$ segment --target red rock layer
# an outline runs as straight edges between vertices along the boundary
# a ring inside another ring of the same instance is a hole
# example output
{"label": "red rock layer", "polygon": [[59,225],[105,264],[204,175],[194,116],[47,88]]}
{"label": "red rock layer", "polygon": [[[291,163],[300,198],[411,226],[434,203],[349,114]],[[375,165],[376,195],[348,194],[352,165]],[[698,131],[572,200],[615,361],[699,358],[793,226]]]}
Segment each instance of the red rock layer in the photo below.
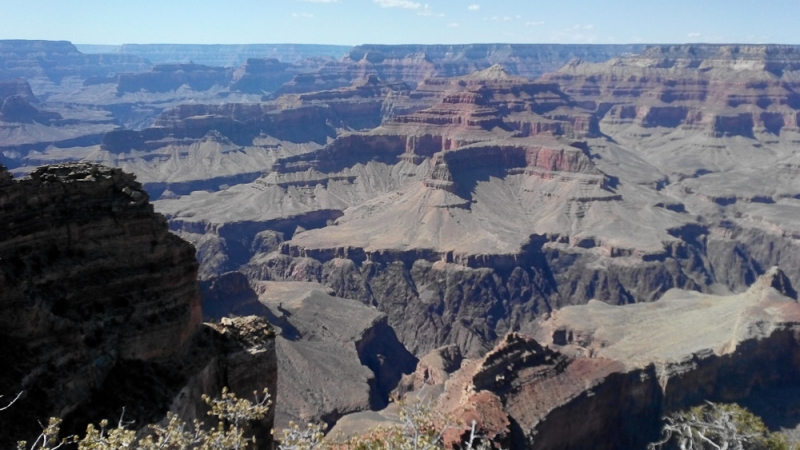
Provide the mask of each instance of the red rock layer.
{"label": "red rock layer", "polygon": [[799,83],[795,74],[800,70],[800,50],[791,46],[739,46],[687,45],[683,46],[654,46],[640,55],[597,64],[592,64],[576,60],[557,72],[545,75],[544,80],[558,83],[566,93],[588,108],[596,110],[608,125],[633,123],[645,127],[700,129],[714,136],[750,136],[759,132],[780,133],[783,128],[798,130],[797,111],[800,106]]}

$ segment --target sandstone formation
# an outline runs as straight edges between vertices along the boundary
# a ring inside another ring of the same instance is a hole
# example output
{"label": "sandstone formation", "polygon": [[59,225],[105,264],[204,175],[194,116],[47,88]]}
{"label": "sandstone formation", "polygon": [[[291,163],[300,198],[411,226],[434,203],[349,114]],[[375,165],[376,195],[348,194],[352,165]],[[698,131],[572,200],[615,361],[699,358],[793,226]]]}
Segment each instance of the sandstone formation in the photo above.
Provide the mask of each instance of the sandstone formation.
{"label": "sandstone formation", "polygon": [[274,58],[264,58],[262,59],[250,58],[234,71],[231,86],[231,90],[252,93],[265,94],[267,95],[276,91],[285,83],[290,81],[296,70],[291,70],[289,64],[283,63]]}
{"label": "sandstone formation", "polygon": [[[93,412],[112,419],[124,405],[140,425],[162,418],[167,409],[200,413],[200,394],[216,395],[224,384],[241,394],[266,385],[275,393],[274,334],[268,324],[255,319],[222,323],[223,328],[203,326],[199,291],[196,281],[197,265],[193,247],[169,232],[164,217],[156,213],[135,177],[120,170],[89,164],[67,164],[38,168],[27,177],[15,181],[3,167],[0,188],[3,233],[0,248],[0,328],[2,343],[0,382],[4,395],[23,391],[13,414],[0,416],[0,428],[4,446],[39,432],[38,421],[50,416],[67,416],[80,429]],[[244,370],[252,366],[262,368],[257,374]]]}
{"label": "sandstone formation", "polygon": [[24,79],[20,78],[19,79],[7,81],[0,81],[0,100],[4,100],[7,98],[14,96],[19,96],[28,101],[35,101],[35,98],[30,86]]}
{"label": "sandstone formation", "polygon": [[434,77],[457,77],[486,69],[496,64],[502,64],[512,74],[534,79],[545,73],[557,70],[573,58],[583,58],[589,61],[601,62],[617,56],[638,52],[644,49],[644,45],[559,45],[537,44],[469,44],[465,45],[362,45],[354,47],[339,61],[327,63],[317,70],[297,75],[294,80],[281,88],[280,93],[308,92],[345,86],[367,75],[375,75],[386,81],[405,82],[413,86],[426,79]]}
{"label": "sandstone formation", "polygon": [[287,427],[290,421],[300,424],[322,422],[331,425],[344,415],[355,412],[382,408],[387,405],[389,392],[396,386],[402,376],[412,372],[417,361],[402,345],[387,322],[386,315],[357,301],[334,297],[323,286],[312,283],[261,282],[255,285],[255,289],[270,321],[279,333],[276,343],[278,364],[278,400],[275,425],[278,430]]}
{"label": "sandstone formation", "polygon": [[[672,289],[657,302],[616,307],[592,300],[588,305],[565,307],[536,325],[532,331],[537,340],[517,332],[508,334],[498,346],[480,359],[467,361],[446,382],[438,404],[442,411],[484,420],[504,411],[511,425],[506,439],[512,448],[552,449],[575,448],[641,448],[658,437],[662,415],[698,404],[705,400],[720,402],[740,402],[759,397],[772,388],[790,392],[797,387],[800,368],[797,363],[797,326],[800,309],[796,299],[786,295],[797,295],[780,270],[772,268],[744,293],[730,296],[718,296]],[[486,401],[496,397],[500,402]]]}
{"label": "sandstone formation", "polygon": [[32,105],[22,96],[11,96],[4,99],[0,111],[0,121],[6,122],[25,123],[31,124],[35,122],[47,124],[53,121],[62,119],[61,115],[55,112],[45,112],[41,111]]}
{"label": "sandstone formation", "polygon": [[0,40],[0,80],[4,81],[22,78],[36,84],[37,88],[48,90],[54,89],[69,77],[83,79],[94,76],[107,76],[112,73],[145,71],[150,65],[144,59],[133,55],[89,55],[81,53],[74,45],[66,41],[12,40]]}
{"label": "sandstone formation", "polygon": [[[396,117],[370,132],[346,134],[319,150],[276,160],[272,171],[249,185],[236,186],[220,193],[200,193],[158,203],[183,236],[211,251],[200,259],[228,271],[247,263],[241,270],[253,280],[291,280],[320,282],[331,285],[339,296],[374,303],[386,313],[404,343],[419,354],[442,344],[457,343],[466,354],[476,355],[488,349],[497,336],[540,313],[565,304],[580,303],[579,297],[602,286],[609,301],[625,291],[613,270],[609,281],[598,280],[569,285],[559,283],[578,271],[574,257],[557,261],[562,251],[586,255],[586,265],[597,258],[645,259],[646,271],[659,271],[661,280],[640,292],[645,299],[655,298],[665,286],[697,286],[682,270],[680,261],[671,267],[660,263],[680,242],[671,232],[693,222],[688,218],[655,204],[672,202],[653,189],[643,194],[599,169],[583,139],[598,135],[596,121],[554,86],[509,75],[497,66],[467,77],[426,81],[419,90],[442,100],[431,108]],[[255,245],[256,235],[266,228],[278,233],[273,244],[264,250]],[[225,266],[216,252],[235,242],[237,250],[225,252]],[[465,284],[473,298],[461,309]],[[339,279],[350,280],[345,284],[330,284]]]}
{"label": "sandstone formation", "polygon": [[614,57],[638,52],[644,49],[644,45],[583,45],[541,44],[470,44],[466,45],[363,45],[354,47],[344,59],[355,62],[367,61],[388,67],[392,64],[402,66],[404,62],[413,59],[434,63],[438,69],[435,74],[429,74],[417,79],[427,78],[433,75],[444,77],[460,76],[484,69],[496,64],[501,64],[508,69],[510,73],[531,79],[537,78],[542,74],[556,70],[572,58],[584,58],[590,61],[604,61]]}
{"label": "sandstone formation", "polygon": [[[124,93],[121,98],[175,99],[178,94],[228,97],[168,108],[148,127],[107,132],[101,146],[77,150],[82,158],[117,165],[138,173],[177,234],[195,244],[206,291],[219,308],[208,317],[261,311],[277,323],[282,314],[264,311],[250,287],[263,283],[309,282],[324,285],[311,298],[358,302],[378,308],[403,344],[420,358],[435,348],[454,345],[465,358],[480,358],[511,330],[528,331],[537,318],[593,298],[611,305],[656,301],[673,287],[715,295],[741,293],[772,265],[779,264],[791,280],[800,277],[797,254],[797,211],[800,192],[797,180],[798,52],[793,46],[655,46],[640,54],[598,63],[577,60],[555,73],[534,82],[480,58],[459,57],[466,72],[479,62],[485,70],[451,78],[423,78],[441,72],[419,69],[427,64],[423,56],[412,71],[387,49],[372,49],[352,61],[328,62],[319,70],[256,59],[233,71],[230,86],[217,85],[200,94],[189,88],[159,93],[142,90]],[[310,400],[299,395],[295,404],[307,407],[305,416],[334,421],[342,411],[365,410],[367,402],[347,406],[339,399]],[[348,347],[346,371],[356,374],[359,399],[371,398],[368,374]],[[116,94],[116,83],[101,83],[83,87],[82,93],[103,89]],[[269,93],[292,69],[299,75],[278,89],[278,98]],[[49,149],[26,159],[64,157],[65,152]],[[421,366],[430,376],[442,378],[447,371],[427,363]],[[484,398],[487,415],[502,396]],[[552,348],[552,358],[575,356]],[[400,389],[416,389],[414,378]]]}
{"label": "sandstone formation", "polygon": [[[37,163],[25,158],[34,155],[52,145],[68,147],[98,143],[105,132],[116,128],[110,117],[104,117],[102,113],[78,107],[57,107],[43,103],[34,95],[29,82],[21,78],[3,82],[0,77],[0,149],[2,162],[12,169],[26,163],[34,167]],[[63,159],[74,161],[80,159],[81,154],[64,155],[62,150],[60,157],[54,155],[50,162],[58,162]]]}
{"label": "sandstone formation", "polygon": [[[0,80],[24,77],[45,102],[45,107],[67,119],[57,123],[31,119],[33,114],[26,115],[29,126],[11,128],[0,134],[3,163],[16,174],[23,175],[39,165],[86,159],[109,164],[114,161],[87,156],[102,139],[102,135],[120,125],[129,130],[140,130],[154,125],[161,113],[183,103],[219,105],[229,103],[251,104],[274,99],[283,94],[328,90],[350,86],[372,76],[394,86],[407,80],[412,87],[431,76],[464,75],[497,63],[506,64],[510,71],[531,77],[556,68],[575,56],[596,62],[639,49],[641,46],[510,46],[506,45],[472,46],[403,46],[359,47],[337,62],[329,57],[347,54],[347,47],[286,45],[218,46],[165,45],[81,46],[92,53],[84,55],[68,42],[28,41],[2,41],[6,53],[0,52],[0,59],[9,70]],[[395,104],[381,113],[384,120],[419,108],[411,98],[410,105]],[[217,185],[252,181],[250,176],[215,181]],[[248,160],[248,165],[262,170],[270,165]],[[143,167],[119,166],[140,173]],[[373,120],[359,125],[360,130],[367,123],[377,127]],[[137,60],[134,55],[144,56],[150,60]],[[149,61],[159,64],[153,68]]]}
{"label": "sandstone formation", "polygon": [[118,166],[136,173],[155,198],[166,192],[170,195],[185,195],[195,191],[217,191],[229,186],[254,181],[280,158],[316,150],[343,131],[371,129],[381,124],[385,117],[421,108],[433,102],[435,93],[411,99],[408,87],[401,83],[388,84],[370,76],[350,87],[308,94],[282,96],[274,101],[252,104],[242,103],[181,105],[164,112],[153,126],[140,131],[118,130],[105,134],[101,147],[89,149],[82,159]]}
{"label": "sandstone formation", "polygon": [[[247,59],[264,58],[274,58],[283,63],[295,63],[307,58],[339,58],[351,49],[347,46],[303,44],[259,44],[227,45],[223,44],[211,45],[174,44],[125,44],[113,49],[115,53],[138,56],[157,64],[163,64],[186,63],[190,61],[199,64],[222,67],[236,67],[245,63]],[[88,48],[84,50],[85,46],[77,47],[87,53],[97,53]],[[108,52],[109,48],[101,48],[102,53]]]}
{"label": "sandstone formation", "polygon": [[[614,305],[653,300],[675,287],[710,293],[741,292],[771,265],[780,264],[791,278],[800,277],[796,253],[797,174],[793,172],[797,133],[787,124],[776,134],[754,125],[749,136],[714,131],[725,119],[704,119],[707,127],[673,120],[667,111],[700,111],[706,117],[745,113],[753,118],[776,113],[790,119],[797,114],[794,90],[796,48],[775,46],[688,46],[652,48],[642,56],[633,56],[602,64],[574,63],[536,83],[495,67],[464,77],[424,80],[410,95],[436,100],[432,107],[389,116],[381,126],[366,132],[346,133],[319,149],[277,159],[269,172],[256,181],[215,193],[199,193],[157,202],[177,231],[205,249],[201,260],[205,276],[239,269],[252,280],[317,281],[333,288],[336,295],[379,306],[405,345],[419,356],[440,345],[455,344],[470,358],[488,351],[501,336],[550,311],[594,298]],[[733,93],[726,86],[735,86],[749,102],[731,106]],[[690,86],[699,86],[708,92],[692,96]],[[268,245],[261,244],[260,232],[269,234]],[[642,113],[634,120],[613,118]]]}
{"label": "sandstone formation", "polygon": [[174,91],[184,85],[195,91],[205,91],[217,85],[222,86],[227,85],[232,80],[232,71],[221,67],[212,67],[190,63],[188,64],[156,65],[148,72],[129,74],[122,74],[117,77],[117,94],[121,95],[127,92],[135,92],[141,90],[156,92]]}

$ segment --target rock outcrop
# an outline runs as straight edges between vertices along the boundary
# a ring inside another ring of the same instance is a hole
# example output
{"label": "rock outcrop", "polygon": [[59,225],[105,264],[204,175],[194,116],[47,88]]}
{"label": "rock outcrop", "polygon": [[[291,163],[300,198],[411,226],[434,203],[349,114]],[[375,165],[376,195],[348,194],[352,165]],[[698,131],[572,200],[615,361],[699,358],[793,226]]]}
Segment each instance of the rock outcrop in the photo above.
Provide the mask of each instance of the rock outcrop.
{"label": "rock outcrop", "polygon": [[[197,64],[222,67],[236,67],[246,63],[246,59],[267,58],[274,58],[283,63],[293,63],[310,58],[339,58],[350,50],[349,46],[303,44],[254,44],[232,45],[221,44],[215,45],[181,44],[124,44],[115,49],[115,53],[138,56],[157,64],[166,64],[185,63],[192,61]],[[107,52],[108,48],[102,48],[102,52]]]}
{"label": "rock outcrop", "polygon": [[[3,439],[14,441],[39,432],[38,421],[51,416],[67,417],[80,428],[82,419],[100,413],[115,415],[125,405],[140,424],[161,419],[168,408],[200,411],[200,394],[217,395],[223,384],[247,395],[255,388],[268,387],[275,393],[274,335],[267,323],[250,332],[254,322],[224,324],[225,329],[203,326],[194,247],[169,232],[164,217],[154,213],[147,194],[133,176],[118,169],[89,164],[67,164],[37,168],[26,178],[15,180],[3,168],[0,180],[0,212],[3,231],[0,246],[0,333],[3,344],[0,362],[5,369],[0,376],[4,394],[21,391],[25,393],[14,406],[14,413],[0,418]],[[256,364],[265,370],[256,376],[242,371]],[[142,392],[153,393],[152,402],[143,400]],[[254,335],[252,343],[243,335]]]}
{"label": "rock outcrop", "polygon": [[0,81],[0,101],[13,96],[19,96],[30,102],[36,100],[29,83],[20,78],[20,79],[8,81]]}
{"label": "rock outcrop", "polygon": [[[481,359],[468,361],[446,381],[438,406],[443,411],[481,420],[505,412],[511,425],[507,439],[512,448],[553,449],[559,448],[636,449],[658,439],[662,416],[707,401],[724,402],[750,402],[772,389],[796,390],[800,371],[797,361],[797,320],[800,316],[800,306],[795,299],[785,296],[775,286],[787,286],[784,273],[773,267],[744,293],[727,297],[672,290],[656,303],[616,307],[593,301],[587,305],[563,308],[534,328],[536,339],[517,333],[508,334],[498,346]],[[479,413],[464,411],[464,405],[472,405]],[[495,396],[500,401],[493,404],[486,400]],[[488,432],[500,432],[489,423]]]}
{"label": "rock outcrop", "polygon": [[[278,159],[271,172],[249,185],[237,186],[220,193],[200,193],[159,203],[176,229],[194,242],[209,244],[203,259],[224,270],[240,270],[252,280],[289,280],[327,283],[344,278],[353,281],[333,287],[337,295],[379,305],[404,343],[419,356],[438,346],[455,343],[470,357],[487,351],[498,337],[536,315],[602,291],[601,297],[613,303],[634,300],[626,285],[641,276],[630,272],[658,273],[652,283],[639,287],[639,299],[654,299],[670,286],[696,288],[706,274],[689,275],[694,257],[672,233],[693,223],[689,216],[654,205],[673,202],[650,188],[643,195],[635,185],[622,185],[615,176],[601,169],[585,140],[597,135],[592,123],[590,115],[551,84],[538,83],[508,75],[501,67],[494,67],[466,77],[425,81],[418,90],[441,100],[433,107],[399,116],[368,132],[345,134],[319,150]],[[264,228],[276,233],[275,244],[263,250],[252,243]],[[617,262],[598,275],[578,275],[604,258]],[[236,251],[223,251],[233,242],[238,242]],[[211,256],[215,250],[225,252],[226,257]]]}
{"label": "rock outcrop", "polygon": [[251,58],[234,71],[231,89],[237,91],[261,94],[268,94],[276,91],[285,83],[290,81],[295,71],[289,69],[290,65],[273,58],[263,59],[259,59]]}
{"label": "rock outcrop", "polygon": [[41,111],[35,107],[23,96],[17,95],[5,98],[0,106],[0,121],[18,123],[31,123],[36,122],[44,124],[48,124],[54,121],[62,119],[61,115],[55,112],[49,112]]}
{"label": "rock outcrop", "polygon": [[655,46],[639,55],[594,64],[576,60],[554,73],[546,75],[544,79],[560,83],[565,92],[579,101],[595,106],[608,128],[631,124],[646,128],[680,128],[686,130],[700,130],[709,135],[718,137],[729,136],[753,137],[762,133],[780,135],[782,131],[797,131],[796,111],[800,104],[797,75],[800,70],[800,50],[793,46],[686,45],[682,46]]}
{"label": "rock outcrop", "polygon": [[513,75],[534,79],[545,73],[557,70],[573,58],[582,58],[588,61],[601,62],[616,56],[639,52],[644,49],[644,45],[559,45],[537,44],[470,44],[466,45],[362,45],[354,47],[339,61],[327,63],[317,70],[299,74],[278,92],[285,93],[308,92],[345,86],[368,75],[375,75],[385,81],[398,82],[402,81],[414,86],[426,79],[464,76],[500,63]]}
{"label": "rock outcrop", "polygon": [[313,283],[260,282],[250,289],[245,278],[234,272],[204,283],[208,287],[204,296],[204,309],[220,312],[220,306],[227,305],[232,312],[257,314],[270,321],[278,334],[275,343],[278,372],[278,396],[275,423],[276,430],[286,429],[291,421],[298,424],[320,421],[332,426],[343,415],[382,408],[387,405],[389,392],[396,387],[402,376],[413,371],[416,360],[398,340],[385,315],[356,301],[332,296],[330,290]]}
{"label": "rock outcrop", "polygon": [[138,56],[121,54],[109,55],[89,55],[81,53],[74,45],[66,41],[16,40],[0,40],[0,80],[12,80],[18,78],[23,78],[29,80],[45,80],[59,85],[65,77],[87,78],[94,76],[107,76],[112,73],[144,71],[151,65]]}
{"label": "rock outcrop", "polygon": [[384,119],[399,113],[423,108],[435,100],[429,95],[412,99],[408,86],[401,83],[389,84],[370,76],[349,87],[330,91],[284,96],[272,101],[259,103],[189,104],[179,106],[164,112],[153,126],[139,131],[119,130],[106,133],[100,148],[83,158],[112,164],[137,173],[149,191],[156,197],[167,191],[172,195],[184,195],[201,190],[216,191],[228,186],[253,181],[280,158],[315,151],[344,131],[372,129],[380,125]]}
{"label": "rock outcrop", "polygon": [[[455,343],[470,357],[487,351],[496,339],[544,312],[596,298],[614,305],[654,300],[673,287],[712,292],[741,292],[771,265],[781,264],[790,278],[800,276],[797,260],[797,207],[796,134],[787,126],[777,134],[752,128],[752,137],[721,135],[708,128],[688,128],[674,118],[700,110],[706,115],[731,102],[731,91],[720,90],[727,84],[765,93],[739,96],[773,99],[759,107],[755,100],[737,108],[795,117],[793,85],[796,50],[792,47],[662,47],[608,64],[573,64],[543,82],[522,81],[496,68],[467,77],[422,82],[417,92],[439,92],[440,104],[395,118],[370,132],[344,135],[320,150],[277,160],[272,172],[252,184],[227,193],[249,208],[213,207],[215,195],[199,195],[163,205],[178,229],[211,231],[218,219],[256,223],[331,211],[335,226],[271,228],[282,235],[278,253],[251,251],[252,259],[243,270],[252,279],[326,281],[326,270],[346,268],[353,283],[336,294],[379,305],[406,345],[419,356],[440,345]],[[647,108],[645,122],[615,123],[609,117],[617,107],[621,114],[638,114],[639,108]],[[693,79],[709,92],[696,96],[686,93]],[[663,101],[659,88],[685,99]],[[769,95],[770,85],[782,87]]]}
{"label": "rock outcrop", "polygon": [[147,72],[120,75],[116,78],[117,94],[121,95],[127,92],[135,92],[142,90],[153,92],[162,92],[173,91],[185,85],[192,90],[205,91],[215,86],[224,86],[230,83],[233,77],[233,70],[219,67],[212,67],[190,63],[188,64],[172,64],[156,65]]}

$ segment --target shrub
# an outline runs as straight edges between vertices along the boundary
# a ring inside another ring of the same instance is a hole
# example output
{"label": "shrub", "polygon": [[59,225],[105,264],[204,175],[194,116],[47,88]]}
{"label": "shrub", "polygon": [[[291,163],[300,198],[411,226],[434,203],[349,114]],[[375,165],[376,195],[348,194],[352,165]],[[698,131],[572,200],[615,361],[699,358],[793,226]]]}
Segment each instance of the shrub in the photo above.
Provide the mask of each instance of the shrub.
{"label": "shrub", "polygon": [[[271,404],[269,393],[265,390],[260,398],[256,391],[254,402],[239,398],[224,388],[220,399],[212,399],[206,395],[202,398],[210,407],[209,414],[219,419],[216,428],[207,429],[198,421],[188,424],[173,414],[168,414],[165,425],[149,425],[150,433],[145,437],[137,439],[135,431],[127,429],[132,424],[124,422],[124,415],[114,427],[109,427],[109,422],[104,420],[98,426],[88,425],[86,435],[82,438],[75,436],[59,439],[61,419],[52,418],[34,443],[30,446],[25,442],[18,443],[18,450],[54,450],[69,444],[75,444],[79,450],[242,450],[252,448],[256,438],[246,438],[245,431],[248,422],[264,419]],[[283,450],[437,450],[444,449],[443,434],[450,427],[431,409],[430,402],[417,401],[410,403],[402,403],[400,413],[401,425],[373,430],[365,435],[339,441],[326,439],[323,426],[309,423],[304,429],[293,424],[283,432],[278,449]],[[460,447],[466,450],[489,450],[491,444],[477,433],[475,421],[471,425],[469,437]]]}
{"label": "shrub", "polygon": [[127,429],[128,424],[121,418],[116,427],[110,428],[107,420],[102,421],[98,428],[91,424],[87,428],[86,435],[82,438],[72,436],[58,440],[61,420],[53,417],[37,440],[29,447],[26,442],[19,442],[17,450],[54,450],[66,444],[77,444],[78,450],[243,450],[255,443],[255,438],[245,438],[246,424],[250,421],[264,419],[271,404],[269,393],[264,389],[261,399],[256,391],[254,402],[244,399],[240,399],[225,388],[220,399],[212,399],[206,395],[202,398],[210,407],[209,415],[219,418],[216,428],[207,429],[198,420],[189,425],[173,414],[168,414],[165,426],[157,425],[149,425],[151,433],[142,439],[137,439],[134,431]]}
{"label": "shrub", "polygon": [[761,419],[745,408],[735,404],[719,404],[706,402],[706,404],[666,417],[662,440],[648,445],[648,450],[660,449],[665,446],[676,445],[683,450],[720,450],[724,449],[739,450],[790,450],[791,448],[785,436],[779,433],[770,433]]}

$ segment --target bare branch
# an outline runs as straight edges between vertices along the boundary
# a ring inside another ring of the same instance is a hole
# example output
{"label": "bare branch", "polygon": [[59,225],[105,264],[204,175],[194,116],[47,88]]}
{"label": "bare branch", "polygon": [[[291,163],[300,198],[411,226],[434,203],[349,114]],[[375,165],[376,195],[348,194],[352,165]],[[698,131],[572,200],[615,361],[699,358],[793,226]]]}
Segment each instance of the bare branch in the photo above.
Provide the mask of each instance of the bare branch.
{"label": "bare branch", "polygon": [[[0,407],[0,411],[3,411],[9,408],[20,398],[23,393],[23,391],[20,391],[12,401],[5,406],[4,407]],[[0,399],[1,398],[4,396],[0,395]]]}

